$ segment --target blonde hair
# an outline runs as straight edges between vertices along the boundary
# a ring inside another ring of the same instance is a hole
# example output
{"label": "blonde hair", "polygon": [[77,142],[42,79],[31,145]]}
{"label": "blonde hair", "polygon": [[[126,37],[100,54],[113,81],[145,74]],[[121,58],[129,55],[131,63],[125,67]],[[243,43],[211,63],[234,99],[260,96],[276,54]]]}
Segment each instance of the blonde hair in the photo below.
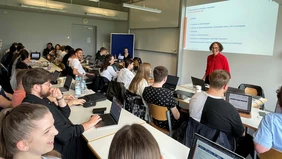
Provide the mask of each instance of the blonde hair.
{"label": "blonde hair", "polygon": [[161,157],[160,149],[157,142],[151,133],[144,127],[138,124],[135,124],[131,125],[127,125],[123,127],[115,134],[110,147],[108,159],[156,159],[160,159]]}
{"label": "blonde hair", "polygon": [[35,128],[34,121],[42,119],[49,111],[47,107],[43,106],[44,105],[36,104],[25,103],[13,108],[7,108],[3,110],[0,114],[0,157],[7,159],[13,158],[13,156],[18,150],[16,146],[18,142],[27,138],[32,130]]}
{"label": "blonde hair", "polygon": [[137,92],[139,83],[143,80],[144,78],[147,82],[149,79],[151,68],[151,64],[147,63],[142,63],[138,69],[136,74],[135,76],[130,84],[129,89],[127,89],[131,92],[136,94]]}

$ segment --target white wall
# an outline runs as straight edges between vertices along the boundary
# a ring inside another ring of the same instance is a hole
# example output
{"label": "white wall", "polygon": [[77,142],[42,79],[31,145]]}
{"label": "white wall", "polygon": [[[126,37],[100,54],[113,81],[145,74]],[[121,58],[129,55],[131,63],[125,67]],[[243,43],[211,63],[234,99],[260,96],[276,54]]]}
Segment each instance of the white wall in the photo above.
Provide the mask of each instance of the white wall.
{"label": "white wall", "polygon": [[[70,16],[59,15],[40,13],[2,9],[0,9],[0,19],[1,23],[0,28],[0,39],[2,39],[3,44],[1,52],[6,49],[14,42],[21,42],[25,45],[27,50],[42,51],[48,42],[52,42],[54,45],[57,43],[64,45],[71,44],[71,30],[72,24],[82,24],[82,18],[78,17]],[[102,47],[104,42],[109,43],[110,41],[110,33],[115,32],[116,28],[115,29],[116,23],[113,21],[93,19],[88,18],[89,21],[87,25],[93,26],[97,26],[97,48]]]}
{"label": "white wall", "polygon": [[177,57],[177,56],[178,55],[169,53],[155,52],[139,50],[135,50],[134,54],[135,54],[136,57],[140,57],[142,60],[142,62],[147,62],[151,64],[152,69],[157,66],[164,66],[167,68],[170,75],[176,75]]}
{"label": "white wall", "polygon": [[[282,8],[279,6],[279,11],[277,28],[276,35],[275,44],[273,56],[246,55],[227,53],[222,53],[228,58],[230,66],[232,78],[230,82],[230,86],[238,87],[242,83],[248,83],[262,86],[265,92],[266,97],[268,101],[265,105],[267,110],[275,111],[274,110],[276,102],[276,94],[275,92],[282,82],[282,71],[281,67],[282,59],[282,48],[280,47],[282,42]],[[202,78],[203,77],[206,65],[206,59],[210,52],[193,51],[189,51],[185,50],[179,54],[179,63],[178,67],[181,78],[181,83],[190,83],[191,81],[190,77],[194,76]]]}

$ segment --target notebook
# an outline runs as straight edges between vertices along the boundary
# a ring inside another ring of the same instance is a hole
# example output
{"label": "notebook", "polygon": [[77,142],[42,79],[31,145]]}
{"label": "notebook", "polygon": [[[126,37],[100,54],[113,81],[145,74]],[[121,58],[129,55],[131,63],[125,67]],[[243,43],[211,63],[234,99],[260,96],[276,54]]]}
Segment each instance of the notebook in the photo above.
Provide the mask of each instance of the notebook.
{"label": "notebook", "polygon": [[243,159],[245,158],[227,149],[222,146],[217,144],[206,138],[196,133],[197,134],[194,134],[193,142],[189,153],[188,159]]}
{"label": "notebook", "polygon": [[103,119],[98,123],[97,123],[95,127],[97,128],[109,126],[113,125],[117,125],[119,121],[120,116],[122,107],[122,104],[120,103],[119,102],[116,98],[113,98],[113,99],[110,112],[109,114],[103,114],[99,116]]}

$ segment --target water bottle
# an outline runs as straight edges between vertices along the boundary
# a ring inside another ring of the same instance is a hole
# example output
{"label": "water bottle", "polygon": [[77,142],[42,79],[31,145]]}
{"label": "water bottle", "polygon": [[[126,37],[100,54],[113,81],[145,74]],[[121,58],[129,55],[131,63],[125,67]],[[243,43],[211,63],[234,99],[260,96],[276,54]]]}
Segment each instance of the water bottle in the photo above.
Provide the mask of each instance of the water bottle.
{"label": "water bottle", "polygon": [[81,96],[81,84],[80,79],[76,74],[75,87],[75,97],[77,97]]}
{"label": "water bottle", "polygon": [[83,76],[81,78],[81,88],[82,94],[84,94],[86,89],[86,83],[85,78],[85,74],[83,74]]}

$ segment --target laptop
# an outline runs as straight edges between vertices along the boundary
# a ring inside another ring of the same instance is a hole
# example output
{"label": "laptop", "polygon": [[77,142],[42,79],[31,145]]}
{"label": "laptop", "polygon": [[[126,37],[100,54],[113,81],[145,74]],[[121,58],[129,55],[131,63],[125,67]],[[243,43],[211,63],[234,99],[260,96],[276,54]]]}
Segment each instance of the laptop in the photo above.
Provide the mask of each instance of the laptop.
{"label": "laptop", "polygon": [[170,89],[168,90],[174,91],[176,88],[179,78],[180,77],[169,75],[168,74],[167,79],[165,84],[163,84],[163,88]]}
{"label": "laptop", "polygon": [[55,70],[52,74],[52,78],[51,83],[53,84],[57,84],[57,81],[61,73],[59,71]]}
{"label": "laptop", "polygon": [[110,112],[109,114],[103,114],[99,116],[103,119],[101,121],[97,123],[95,127],[98,128],[107,126],[116,125],[117,125],[119,120],[122,108],[122,104],[120,103],[119,102],[116,98],[113,98],[113,99]]}
{"label": "laptop", "polygon": [[41,53],[39,52],[31,52],[30,55],[30,59],[33,60],[39,60],[41,56]]}
{"label": "laptop", "polygon": [[191,76],[191,78],[193,86],[200,85],[203,91],[207,91],[209,89],[205,86],[205,82],[201,79]]}
{"label": "laptop", "polygon": [[94,94],[87,95],[85,96],[77,98],[79,99],[83,99],[87,102],[92,101],[97,101],[95,102],[103,101],[107,99],[106,96],[105,96],[101,93],[96,93]]}
{"label": "laptop", "polygon": [[63,87],[59,87],[60,91],[63,92],[68,92],[70,88],[72,81],[72,76],[68,75],[67,76]]}
{"label": "laptop", "polygon": [[188,159],[214,159],[212,158],[221,159],[243,159],[245,158],[241,156],[232,151],[231,151],[216,143],[215,143],[208,139],[196,133],[195,134],[193,140],[193,141],[189,154]]}
{"label": "laptop", "polygon": [[227,92],[226,95],[226,101],[233,105],[238,111],[240,113],[244,113],[249,114],[251,113],[252,103],[252,96],[247,95],[243,94],[236,93],[232,92]]}

